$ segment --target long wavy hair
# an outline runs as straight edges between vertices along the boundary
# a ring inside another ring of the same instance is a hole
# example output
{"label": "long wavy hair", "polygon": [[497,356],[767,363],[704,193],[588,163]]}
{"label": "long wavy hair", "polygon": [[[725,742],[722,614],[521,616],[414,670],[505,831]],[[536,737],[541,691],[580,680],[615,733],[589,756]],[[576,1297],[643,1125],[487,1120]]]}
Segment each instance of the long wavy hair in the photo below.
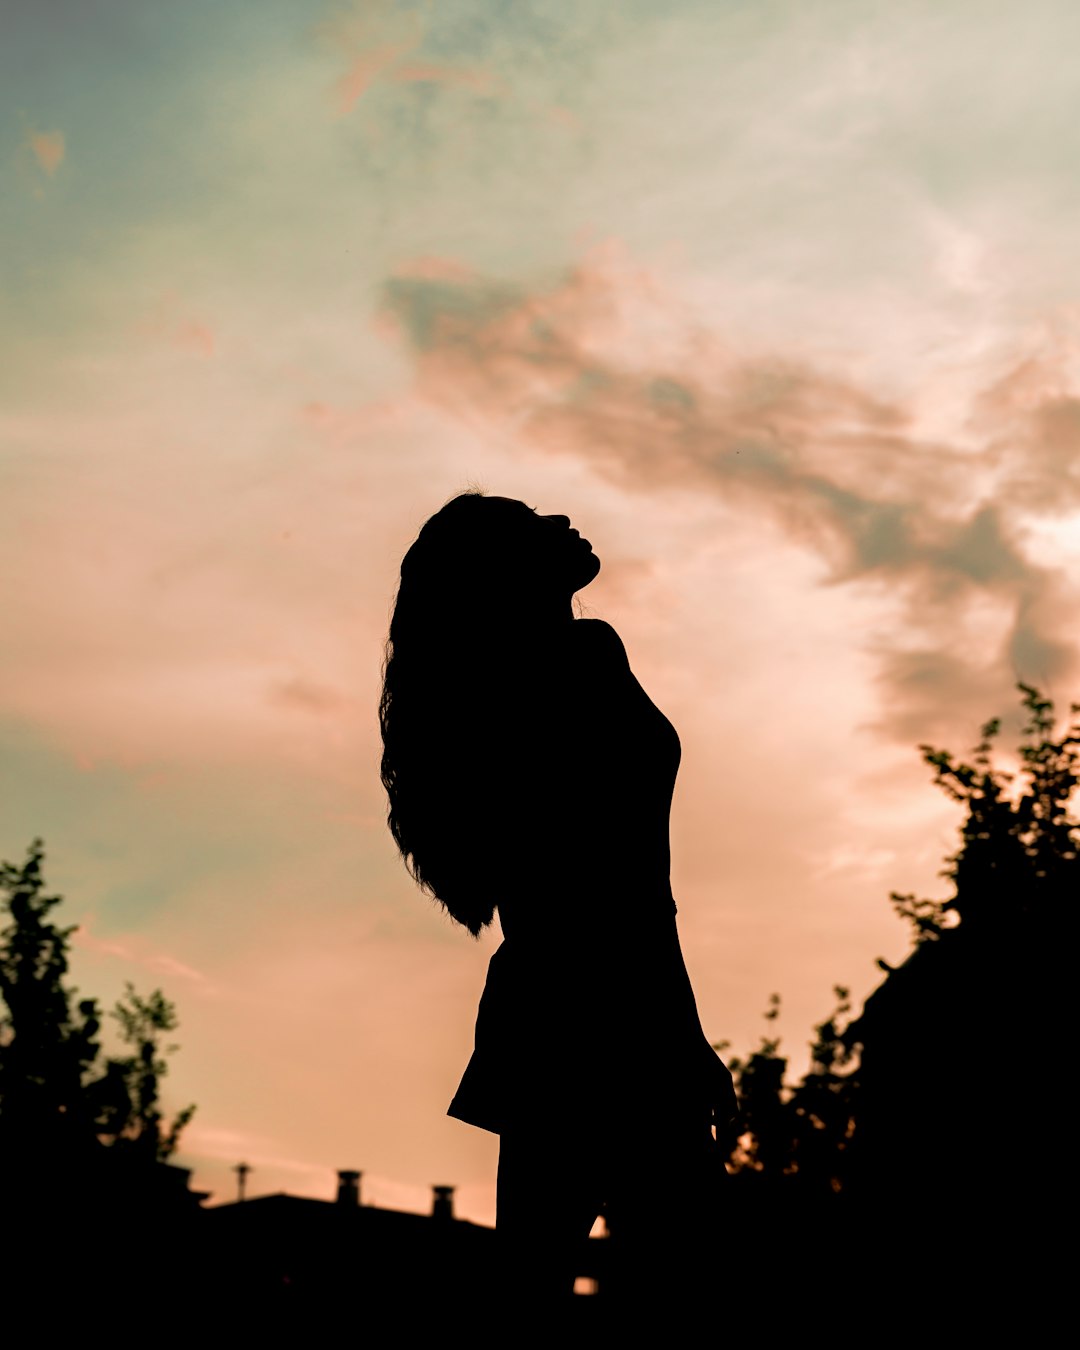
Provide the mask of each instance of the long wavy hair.
{"label": "long wavy hair", "polygon": [[542,666],[543,628],[541,599],[550,598],[552,578],[538,573],[523,536],[522,517],[504,501],[471,489],[452,498],[424,524],[403,559],[385,648],[379,714],[382,739],[381,779],[388,798],[387,824],[412,879],[475,937],[492,921],[507,870],[499,865],[499,778],[492,765],[498,753],[512,743],[522,709],[535,706]]}

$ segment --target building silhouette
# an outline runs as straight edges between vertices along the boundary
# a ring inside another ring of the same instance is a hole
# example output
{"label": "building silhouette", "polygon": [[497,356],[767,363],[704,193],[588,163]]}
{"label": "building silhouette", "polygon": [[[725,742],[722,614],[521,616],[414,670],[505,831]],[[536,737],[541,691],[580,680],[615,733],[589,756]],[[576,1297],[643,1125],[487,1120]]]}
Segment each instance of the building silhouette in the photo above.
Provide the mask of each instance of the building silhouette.
{"label": "building silhouette", "polygon": [[[433,1185],[431,1210],[425,1215],[361,1203],[361,1171],[340,1170],[335,1199],[324,1200],[281,1192],[204,1206],[201,1210],[198,1266],[206,1274],[195,1281],[215,1305],[245,1306],[285,1317],[351,1319],[357,1316],[431,1319],[435,1309],[481,1304],[496,1291],[496,1230],[455,1216],[453,1185]],[[602,1279],[607,1242],[602,1238],[589,1238],[582,1248],[579,1266],[579,1292],[595,1292]]]}

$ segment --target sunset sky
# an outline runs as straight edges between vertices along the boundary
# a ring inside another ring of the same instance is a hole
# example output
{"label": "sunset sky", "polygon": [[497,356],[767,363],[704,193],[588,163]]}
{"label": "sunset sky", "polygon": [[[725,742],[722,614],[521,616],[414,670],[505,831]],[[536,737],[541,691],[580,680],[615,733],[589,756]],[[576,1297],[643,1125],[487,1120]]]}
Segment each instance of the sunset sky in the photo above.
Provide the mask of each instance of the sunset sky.
{"label": "sunset sky", "polygon": [[385,830],[376,714],[382,649],[401,557],[426,517],[470,484],[571,517],[604,563],[581,608],[617,627],[639,680],[680,732],[684,753],[672,811],[673,882],[684,948],[708,1036],[752,1049],[772,991],[783,997],[779,1031],[797,1069],[839,982],[861,1000],[909,945],[889,890],[941,895],[959,814],[932,785],[918,743],[968,750],[987,718],[1017,712],[1016,680],[1035,682],[1065,710],[1080,694],[1077,648],[1080,461],[1080,8],[1066,0],[744,0],[461,0],[422,4],[304,0],[13,0],[0,23],[0,463],[3,472],[0,857],[19,864],[35,834],[74,937],[73,982],[109,1004],[129,981],[173,998],[181,1018],[167,1101],[199,1104],[179,1158],[217,1201],[234,1195],[233,1164],[251,1163],[250,1190],[331,1196],[336,1168],[362,1168],[366,1201],[426,1210],[432,1183],[456,1184],[459,1215],[491,1221],[498,1139],[444,1115],[470,1050],[475,1008],[498,931],[475,943],[413,887]]}

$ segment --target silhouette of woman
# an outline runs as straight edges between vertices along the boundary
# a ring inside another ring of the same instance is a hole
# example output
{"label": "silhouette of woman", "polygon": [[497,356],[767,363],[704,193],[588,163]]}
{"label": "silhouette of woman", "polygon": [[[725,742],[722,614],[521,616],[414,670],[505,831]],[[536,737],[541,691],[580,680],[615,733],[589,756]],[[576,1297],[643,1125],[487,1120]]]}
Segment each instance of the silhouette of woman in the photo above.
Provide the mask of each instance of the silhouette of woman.
{"label": "silhouette of woman", "polygon": [[496,1225],[503,1261],[500,1286],[508,1299],[549,1305],[571,1291],[589,1230],[602,1212],[612,1237],[612,1268],[601,1287],[628,1302],[701,1288],[712,1253],[716,1190],[726,1176],[720,1144],[737,1114],[731,1076],[704,1036],[680,947],[670,881],[669,810],[682,749],[676,731],[636,681],[619,635],[605,621],[575,617],[571,597],[596,577],[601,563],[564,515],[544,515],[516,500],[469,491],[454,497],[424,525],[403,560],[386,650],[380,711],[389,828],[413,878],[475,936],[498,914],[504,940],[491,959],[475,1028],[475,1048],[447,1114],[500,1135]]}

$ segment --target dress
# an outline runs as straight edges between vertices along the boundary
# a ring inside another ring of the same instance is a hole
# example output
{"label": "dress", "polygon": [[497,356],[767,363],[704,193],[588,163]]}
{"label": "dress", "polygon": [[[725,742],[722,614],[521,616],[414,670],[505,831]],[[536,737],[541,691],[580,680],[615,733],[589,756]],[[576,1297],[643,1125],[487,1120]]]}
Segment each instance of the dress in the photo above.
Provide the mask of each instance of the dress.
{"label": "dress", "polygon": [[573,620],[566,642],[521,701],[528,726],[505,746],[497,771],[499,814],[488,826],[494,873],[504,879],[498,909],[504,940],[491,958],[476,1021],[474,1050],[448,1110],[450,1116],[497,1134],[525,1123],[607,1128],[614,1114],[663,1112],[718,1100],[728,1073],[705,1040],[679,945],[670,879],[669,812],[682,751],[676,730],[633,677],[619,634],[601,620]]}

